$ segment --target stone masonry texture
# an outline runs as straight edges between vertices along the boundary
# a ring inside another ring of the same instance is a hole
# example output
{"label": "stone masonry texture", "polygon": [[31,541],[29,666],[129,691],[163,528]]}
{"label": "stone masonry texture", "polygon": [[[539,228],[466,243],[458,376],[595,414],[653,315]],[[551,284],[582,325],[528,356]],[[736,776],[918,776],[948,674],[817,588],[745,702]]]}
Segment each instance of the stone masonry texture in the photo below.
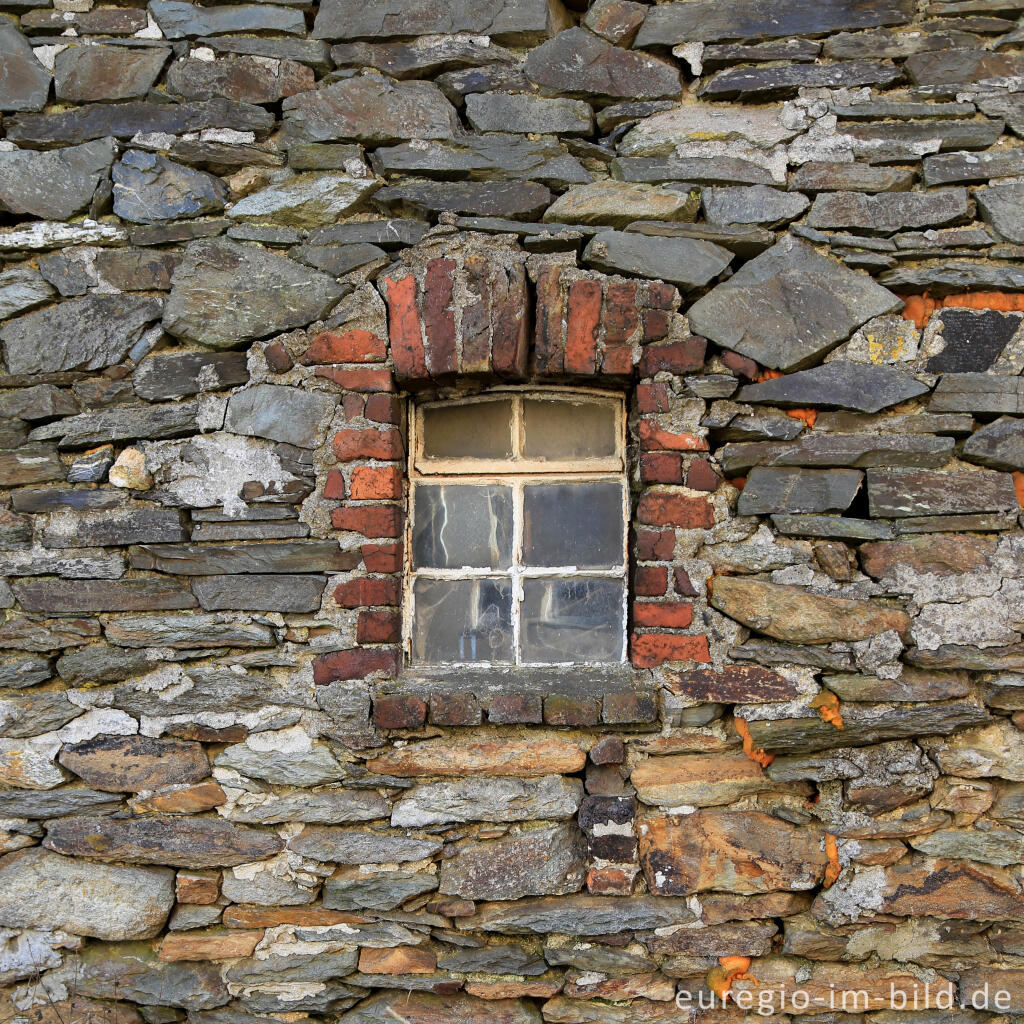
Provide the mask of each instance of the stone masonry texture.
{"label": "stone masonry texture", "polygon": [[[221,0],[0,0],[0,1024],[739,1024],[1019,1024],[1024,1018],[1024,6],[1020,0]],[[410,403],[463,398],[496,387],[571,386],[625,397],[630,515],[628,657],[620,666],[437,673],[409,665],[403,640]]]}

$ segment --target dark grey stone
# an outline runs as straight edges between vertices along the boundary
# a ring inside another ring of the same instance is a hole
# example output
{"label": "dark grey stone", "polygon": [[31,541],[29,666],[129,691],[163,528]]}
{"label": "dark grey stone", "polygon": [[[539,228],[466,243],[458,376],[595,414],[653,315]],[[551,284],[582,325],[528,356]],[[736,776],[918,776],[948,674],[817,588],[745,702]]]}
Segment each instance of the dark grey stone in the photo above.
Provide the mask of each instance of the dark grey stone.
{"label": "dark grey stone", "polygon": [[1020,328],[1024,318],[1019,314],[1005,314],[995,310],[954,309],[937,310],[935,315],[942,323],[942,351],[930,358],[925,366],[928,371],[934,373],[954,373],[977,372],[988,370],[998,358]]}
{"label": "dark grey stone", "polygon": [[1024,135],[1024,95],[1017,93],[1004,94],[997,93],[993,95],[979,97],[977,102],[980,109],[989,117],[1004,119],[1008,127],[1018,136]]}
{"label": "dark grey stone", "polygon": [[692,923],[693,913],[684,900],[664,897],[640,896],[616,899],[598,896],[572,896],[559,898],[542,897],[482,904],[477,906],[475,915],[464,923],[473,930],[511,934],[557,934],[593,936],[617,934],[624,931],[662,928]]}
{"label": "dark grey stone", "polygon": [[0,80],[0,111],[41,111],[47,102],[51,75],[37,60],[28,41],[19,30],[15,21],[5,17],[0,19],[0,64],[3,68],[3,76]]}
{"label": "dark grey stone", "polygon": [[849,88],[870,85],[885,86],[903,77],[901,69],[889,61],[851,60],[829,65],[793,64],[760,67],[756,66],[742,67],[719,72],[703,82],[698,91],[699,96],[714,99],[762,100],[795,96],[801,88]]}
{"label": "dark grey stone", "polygon": [[22,316],[5,324],[0,330],[5,362],[10,373],[31,374],[73,369],[101,369],[119,362],[135,343],[145,326],[160,316],[162,302],[151,297],[116,295],[90,295]]}
{"label": "dark grey stone", "polygon": [[705,216],[709,222],[720,224],[748,224],[777,226],[798,218],[807,208],[810,202],[803,194],[781,191],[763,184],[750,187],[714,187],[705,189],[700,193]]}
{"label": "dark grey stone", "polygon": [[1024,419],[1003,416],[975,432],[964,444],[962,454],[965,460],[985,466],[992,469],[1014,472],[1024,470]]}
{"label": "dark grey stone", "polygon": [[807,225],[817,228],[854,228],[874,234],[889,234],[902,229],[940,226],[964,221],[970,218],[972,207],[965,188],[948,188],[927,193],[899,192],[869,195],[858,192],[825,192],[817,194],[807,219]]}
{"label": "dark grey stone", "polygon": [[669,281],[686,289],[704,286],[720,274],[732,262],[733,254],[726,249],[711,242],[691,238],[662,236],[647,236],[634,232],[603,230],[594,236],[584,251],[583,258],[584,263],[612,273],[623,272]]}
{"label": "dark grey stone", "polygon": [[[279,796],[266,796],[258,803],[251,806],[233,808],[230,813],[231,820],[251,824],[274,824],[288,822],[302,822],[322,824],[336,824],[367,821],[387,818],[391,809],[391,803],[375,791],[359,791],[344,790],[313,792],[302,790]],[[369,702],[367,698],[366,713],[362,716],[364,724],[368,718]],[[318,696],[325,687],[318,687]]]}
{"label": "dark grey stone", "polygon": [[59,517],[52,517],[42,532],[41,542],[45,547],[54,548],[123,546],[133,544],[174,542],[187,539],[187,530],[183,514],[177,510],[139,507],[101,511],[67,512]]}
{"label": "dark grey stone", "polygon": [[255,544],[229,544],[179,545],[173,544],[133,548],[130,553],[131,567],[181,575],[222,575],[280,573],[288,574],[347,571],[356,567],[360,557],[358,551],[345,551],[333,539]]}
{"label": "dark grey stone", "polygon": [[0,737],[23,738],[36,736],[59,729],[82,713],[82,709],[72,703],[62,691],[41,691],[33,689],[6,697],[0,703]]}
{"label": "dark grey stone", "polygon": [[210,7],[201,7],[179,0],[149,0],[148,7],[166,39],[193,38],[206,35],[268,32],[286,35],[306,35],[305,21],[301,11],[273,3],[225,5]]}
{"label": "dark grey stone", "polygon": [[676,181],[704,185],[769,185],[773,183],[771,175],[764,167],[740,158],[723,156],[714,158],[696,157],[617,157],[610,162],[609,169],[612,177],[625,181],[648,183],[660,183]]}
{"label": "dark grey stone", "polygon": [[56,288],[62,297],[75,297],[85,295],[90,288],[98,284],[98,279],[91,259],[82,250],[70,249],[49,254],[40,258],[38,264],[40,272],[45,279]]}
{"label": "dark grey stone", "polygon": [[982,216],[1003,239],[1018,244],[1024,244],[1024,184],[1005,184],[977,190],[975,194]]}
{"label": "dark grey stone", "polygon": [[332,246],[320,246],[298,245],[289,250],[289,256],[293,259],[314,267],[336,277],[340,277],[353,270],[379,260],[383,261],[382,267],[391,261],[388,255],[383,249],[373,245],[357,243],[352,245]]}
{"label": "dark grey stone", "polygon": [[849,139],[855,156],[870,163],[913,163],[920,159],[922,152],[933,151],[985,149],[994,144],[1002,132],[1003,122],[996,120],[939,120],[843,124],[841,133]]}
{"label": "dark grey stone", "polygon": [[925,157],[923,164],[923,183],[928,186],[956,183],[986,183],[992,178],[1024,176],[1024,149],[1006,147],[988,152],[939,154]]}
{"label": "dark grey stone", "polygon": [[870,318],[902,307],[902,300],[874,282],[869,276],[857,273],[822,255],[805,243],[787,236],[772,248],[744,265],[734,276],[716,287],[691,307],[687,313],[692,331],[770,367],[791,370],[813,363]]}
{"label": "dark grey stone", "polygon": [[91,104],[56,113],[21,116],[7,126],[7,137],[13,142],[39,145],[72,144],[110,136],[129,139],[138,133],[160,132],[174,135],[200,131],[209,128],[228,128],[265,134],[274,126],[274,115],[258,106],[217,99],[211,101],[179,104],[138,102],[114,104]]}
{"label": "dark grey stone", "polygon": [[22,654],[0,659],[0,687],[17,689],[32,686],[37,683],[44,682],[52,677],[52,670],[48,659],[28,654]]}
{"label": "dark grey stone", "polygon": [[66,509],[87,510],[110,509],[122,507],[126,504],[127,497],[122,490],[110,488],[101,489],[62,487],[48,487],[44,488],[20,489],[13,496],[13,507],[20,512],[36,513],[41,512],[62,511]]}
{"label": "dark grey stone", "polygon": [[210,390],[220,390],[247,383],[249,379],[246,353],[209,353],[196,352],[190,353],[152,356],[143,361],[134,372],[132,383],[136,394],[149,401],[187,396]]}
{"label": "dark grey stone", "polygon": [[986,248],[995,244],[995,239],[989,229],[981,225],[898,233],[892,239],[898,250],[917,250],[919,255],[926,257],[936,255],[932,250],[977,249]]}
{"label": "dark grey stone", "polygon": [[126,564],[124,557],[119,553],[107,553],[97,549],[85,548],[63,549],[59,552],[47,551],[34,546],[31,550],[13,550],[0,555],[0,564],[4,575],[12,577],[39,576],[58,576],[65,579],[118,579],[123,576]]}
{"label": "dark grey stone", "polygon": [[903,371],[889,366],[855,363],[837,360],[820,366],[745,386],[738,393],[737,400],[741,402],[766,403],[788,407],[822,406],[849,409],[872,413],[928,392],[928,388]]}
{"label": "dark grey stone", "polygon": [[920,86],[943,86],[967,84],[983,81],[987,79],[1000,79],[1024,76],[1024,56],[1019,54],[999,53],[979,48],[955,48],[942,51],[910,55],[905,64],[908,75],[914,83]]}
{"label": "dark grey stone", "polygon": [[[275,644],[274,632],[269,626],[247,622],[225,622],[223,615],[194,613],[177,615],[146,615],[124,616],[109,620],[106,625],[106,637],[112,644],[132,648],[170,647],[188,650],[219,649],[235,647],[269,647]],[[222,711],[230,705],[226,692],[219,697],[216,707],[209,710]],[[187,713],[176,704],[174,713]],[[161,710],[153,713],[166,715],[166,703]]]}
{"label": "dark grey stone", "polygon": [[753,44],[738,43],[712,44],[704,47],[701,57],[701,64],[705,72],[715,71],[732,65],[775,61],[798,62],[813,61],[821,52],[822,44],[817,41],[793,38],[776,40]]}
{"label": "dark grey stone", "polygon": [[27,265],[17,265],[0,273],[0,320],[4,320],[21,312],[25,312],[45,303],[53,297],[54,291],[43,277],[39,271]]}
{"label": "dark grey stone", "polygon": [[1024,291],[1024,269],[1010,261],[946,260],[926,261],[902,266],[883,272],[878,279],[882,284],[908,293],[929,291],[933,296],[966,291]]}
{"label": "dark grey stone", "polygon": [[468,94],[465,103],[467,116],[473,128],[482,132],[509,132],[526,134],[569,135],[588,135],[592,132],[593,120],[591,106],[580,100],[565,98],[547,98],[526,94],[509,94],[489,92]]}
{"label": "dark grey stone", "polygon": [[65,479],[66,469],[58,456],[56,449],[50,446],[38,445],[27,445],[17,448],[0,451],[0,486],[10,487]]}
{"label": "dark grey stone", "polygon": [[666,62],[618,47],[581,27],[573,27],[528,52],[524,67],[528,79],[547,92],[575,97],[593,97],[598,100],[641,99],[658,99],[678,97],[682,91],[678,69]]}
{"label": "dark grey stone", "polygon": [[331,47],[331,58],[337,68],[375,68],[396,79],[413,78],[434,78],[438,73],[497,64],[508,66],[516,63],[516,57],[512,52],[500,46],[483,42],[477,37],[462,35],[429,37],[404,42],[390,42],[384,43],[362,42],[345,43]]}
{"label": "dark grey stone", "polygon": [[248,166],[278,168],[284,165],[285,157],[272,143],[260,142],[252,144],[238,144],[209,141],[205,142],[187,138],[175,138],[166,150],[166,155],[181,163],[216,171],[235,166]]}
{"label": "dark grey stone", "polygon": [[177,164],[160,155],[140,150],[127,150],[112,170],[114,212],[123,219],[141,223],[148,223],[218,212],[224,209],[228,190],[215,176]]}
{"label": "dark grey stone", "polygon": [[16,214],[27,214],[45,219],[65,220],[84,210],[92,202],[98,186],[105,179],[116,156],[116,146],[113,139],[107,138],[51,152],[24,150],[0,152],[0,207]]}
{"label": "dark grey stone", "polygon": [[863,468],[888,466],[897,467],[940,468],[953,456],[954,438],[922,435],[906,437],[895,434],[830,434],[818,435],[815,431],[788,445],[770,441],[729,444],[715,453],[728,476],[741,475],[753,465]]}
{"label": "dark grey stone", "polygon": [[870,514],[876,518],[896,518],[1017,511],[1018,505],[1012,477],[1007,473],[988,471],[942,473],[907,469],[874,469],[868,471],[867,479]]}
{"label": "dark grey stone", "polygon": [[289,850],[318,861],[351,865],[417,861],[429,858],[441,849],[443,844],[437,840],[397,835],[393,833],[353,830],[330,826],[307,826],[301,833],[288,841]]}
{"label": "dark grey stone", "polygon": [[894,534],[890,524],[868,520],[849,518],[837,515],[824,515],[780,513],[772,515],[772,523],[778,532],[785,535],[815,537],[857,541],[862,540],[876,541],[893,539]]}
{"label": "dark grey stone", "polygon": [[373,196],[376,202],[410,216],[420,216],[448,212],[483,216],[535,218],[540,216],[551,202],[551,193],[546,186],[531,181],[489,182],[441,182],[418,179],[409,179],[399,184],[382,188]]}
{"label": "dark grey stone", "polygon": [[216,96],[221,96],[236,101],[261,104],[274,103],[287,96],[315,87],[315,77],[310,67],[291,60],[281,60],[275,63],[244,55],[238,57],[211,61],[187,58],[174,62],[167,72],[167,91],[191,100],[201,100]]}
{"label": "dark grey stone", "polygon": [[56,98],[60,101],[72,103],[127,100],[144,98],[158,78],[171,52],[167,47],[137,47],[94,45],[80,46],[71,45],[57,54],[54,67],[54,79]]}
{"label": "dark grey stone", "polygon": [[297,170],[326,170],[337,169],[344,170],[352,160],[363,162],[364,150],[360,145],[344,143],[295,143],[288,147],[287,161],[290,168]]}
{"label": "dark grey stone", "polygon": [[307,245],[352,244],[360,243],[376,245],[388,251],[418,243],[429,227],[428,223],[421,220],[399,219],[349,222],[317,228],[308,235],[306,241]]}
{"label": "dark grey stone", "polygon": [[305,391],[298,388],[266,384],[261,384],[234,393],[229,400],[225,420],[225,429],[249,436],[261,437],[306,448],[315,447],[329,423],[337,404],[337,397],[325,393]]}
{"label": "dark grey stone", "polygon": [[80,407],[73,394],[48,384],[42,384],[7,393],[0,398],[0,417],[21,419],[29,422],[52,419],[56,417],[72,415],[78,412]]}
{"label": "dark grey stone", "polygon": [[676,222],[634,221],[626,227],[627,232],[651,236],[673,238],[688,238],[713,243],[745,259],[758,255],[775,244],[775,234],[767,229],[751,225],[719,225],[703,223],[689,224]]}
{"label": "dark grey stone", "polygon": [[148,652],[128,650],[100,644],[81,648],[62,654],[55,665],[60,678],[70,685],[120,682],[133,676],[144,674],[157,666],[158,662]]}
{"label": "dark grey stone", "polygon": [[338,81],[324,88],[286,98],[282,103],[285,137],[289,144],[296,142],[357,141],[371,143],[386,143],[412,139],[450,139],[458,132],[459,122],[455,110],[436,86],[429,82],[392,82],[379,75],[360,75]]}
{"label": "dark grey stone", "polygon": [[141,579],[126,580],[34,581],[15,584],[14,591],[23,610],[53,615],[74,615],[91,612],[135,611],[144,610],[174,610],[197,607],[196,600],[188,589],[173,581]]}
{"label": "dark grey stone", "polygon": [[[356,970],[358,955],[357,950],[341,950],[336,952],[311,954],[271,955],[264,958],[242,960],[230,966],[225,972],[225,979],[248,987],[272,984],[288,984],[319,983],[350,974]],[[250,1024],[257,1024],[253,1018],[249,1018]]]}
{"label": "dark grey stone", "polygon": [[[777,410],[770,409],[764,410],[755,409],[749,414],[728,416],[724,427],[719,427],[713,435],[716,440],[736,442],[751,441],[788,441],[798,436],[804,428],[800,421]],[[702,422],[714,428],[718,424],[711,422],[707,416]]]}
{"label": "dark grey stone", "polygon": [[915,171],[902,168],[876,167],[860,163],[809,162],[798,168],[792,175],[790,187],[796,190],[807,192],[826,192],[833,191],[877,193],[881,192],[906,191],[912,187],[915,179]]}
{"label": "dark grey stone", "polygon": [[861,484],[863,474],[853,469],[824,470],[757,467],[751,470],[739,499],[737,510],[738,515],[763,515],[773,513],[811,513],[844,512],[852,502]]}
{"label": "dark grey stone", "polygon": [[856,101],[846,103],[834,102],[830,104],[830,110],[842,121],[869,121],[889,119],[896,120],[922,118],[969,118],[977,111],[973,103],[935,103],[900,100],[872,99],[860,102]]}
{"label": "dark grey stone", "polygon": [[492,65],[482,67],[445,72],[437,78],[436,83],[452,104],[461,109],[464,105],[465,97],[471,94],[504,91],[526,91],[531,87],[520,66]]}
{"label": "dark grey stone", "polygon": [[961,436],[969,436],[974,426],[974,421],[969,415],[957,414],[935,414],[919,411],[896,415],[822,411],[817,417],[814,427],[815,433],[826,433],[845,434],[862,432],[888,434],[927,434]]}
{"label": "dark grey stone", "polygon": [[192,589],[203,610],[245,610],[301,613],[319,611],[326,580],[323,576],[273,575],[230,575],[203,577],[192,582]]}
{"label": "dark grey stone", "polygon": [[300,538],[309,536],[309,528],[306,524],[283,520],[278,521],[260,522],[239,521],[232,523],[194,523],[192,531],[192,541],[265,540]]}
{"label": "dark grey stone", "polygon": [[947,49],[954,46],[967,45],[977,42],[977,37],[957,28],[952,20],[936,19],[929,23],[930,31],[919,31],[905,32],[881,29],[876,31],[848,32],[837,33],[824,41],[824,54],[828,57],[844,59],[862,57],[874,57],[901,58],[917,53]]}
{"label": "dark grey stone", "polygon": [[183,262],[174,273],[171,293],[164,310],[164,328],[170,333],[215,348],[233,347],[251,339],[305,325],[327,314],[342,294],[342,288],[334,279],[271,252],[227,240],[195,241],[187,248]]}
{"label": "dark grey stone", "polygon": [[354,911],[372,910],[377,911],[394,909],[406,901],[436,889],[438,885],[438,875],[420,872],[387,871],[361,878],[354,879],[332,878],[326,881],[323,894],[323,906],[328,909]]}
{"label": "dark grey stone", "polygon": [[58,448],[86,447],[114,441],[132,440],[141,438],[154,439],[184,436],[199,431],[196,419],[197,408],[195,401],[160,405],[121,405],[101,412],[83,413],[36,428],[32,435],[43,439],[58,438]]}
{"label": "dark grey stone", "polygon": [[63,788],[47,792],[17,791],[0,793],[0,816],[44,820],[57,818],[84,812],[95,814],[111,813],[121,809],[122,805],[120,798],[114,794],[83,788]]}
{"label": "dark grey stone", "polygon": [[289,60],[310,65],[318,72],[325,73],[332,68],[328,43],[313,39],[292,39],[281,37],[262,37],[238,35],[222,36],[204,36],[197,41],[200,45],[209,47],[219,54],[232,54],[267,57],[272,59]]}

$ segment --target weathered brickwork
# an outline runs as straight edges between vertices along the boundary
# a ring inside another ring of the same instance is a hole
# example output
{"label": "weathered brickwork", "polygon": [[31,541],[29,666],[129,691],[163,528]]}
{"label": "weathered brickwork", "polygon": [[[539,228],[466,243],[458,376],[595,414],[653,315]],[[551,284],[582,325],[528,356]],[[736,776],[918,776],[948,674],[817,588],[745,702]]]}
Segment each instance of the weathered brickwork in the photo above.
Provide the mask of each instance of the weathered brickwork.
{"label": "weathered brickwork", "polygon": [[[1024,48],[1018,0],[595,0],[450,0],[98,6],[90,0],[10,0],[0,8],[0,1018],[27,1024],[442,1024],[629,1024],[756,1020],[818,1024],[1013,1024],[1024,1017],[1024,269]],[[415,403],[554,384],[624,395],[629,516],[627,660],[611,666],[441,671],[410,663],[406,640],[410,420]]]}

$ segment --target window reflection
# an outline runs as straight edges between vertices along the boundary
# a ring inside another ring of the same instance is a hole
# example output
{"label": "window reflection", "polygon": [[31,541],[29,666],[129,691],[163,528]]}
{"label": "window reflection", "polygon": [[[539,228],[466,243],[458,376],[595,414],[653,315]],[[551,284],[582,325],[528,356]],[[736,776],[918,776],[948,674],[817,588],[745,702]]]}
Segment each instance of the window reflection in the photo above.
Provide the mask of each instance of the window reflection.
{"label": "window reflection", "polygon": [[430,663],[475,662],[507,663],[512,662],[511,581],[507,579],[479,578],[459,581],[418,579],[415,584],[416,618],[413,641],[415,658]]}

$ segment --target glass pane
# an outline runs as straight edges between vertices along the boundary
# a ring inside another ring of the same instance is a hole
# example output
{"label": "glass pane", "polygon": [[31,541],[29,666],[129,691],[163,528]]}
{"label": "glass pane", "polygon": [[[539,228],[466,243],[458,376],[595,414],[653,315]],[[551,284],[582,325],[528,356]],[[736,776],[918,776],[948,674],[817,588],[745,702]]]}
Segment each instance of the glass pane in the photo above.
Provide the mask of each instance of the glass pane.
{"label": "glass pane", "polygon": [[423,458],[428,459],[465,458],[492,459],[509,459],[512,455],[511,437],[512,401],[508,400],[478,402],[466,404],[429,407],[423,410],[422,426],[423,436]]}
{"label": "glass pane", "polygon": [[575,566],[583,568],[608,568],[622,565],[624,560],[624,514],[622,485],[614,481],[527,485],[524,489],[524,523],[523,564],[527,566]]}
{"label": "glass pane", "polygon": [[461,568],[467,566],[481,568],[508,568],[511,563],[512,531],[512,492],[511,487],[496,485],[416,484],[413,494],[413,526],[412,547],[413,565],[418,568]]}
{"label": "glass pane", "polygon": [[429,663],[444,663],[482,661],[507,663],[512,661],[511,598],[511,582],[507,579],[481,579],[457,581],[417,579],[414,588],[413,654],[416,661]]}
{"label": "glass pane", "polygon": [[623,649],[623,580],[582,579],[527,579],[523,581],[523,600],[521,608],[522,661],[527,662],[605,662],[621,660]]}
{"label": "glass pane", "polygon": [[559,460],[607,457],[616,455],[616,408],[610,403],[558,401],[529,399],[524,401],[523,417],[524,427],[524,457],[537,459]]}

